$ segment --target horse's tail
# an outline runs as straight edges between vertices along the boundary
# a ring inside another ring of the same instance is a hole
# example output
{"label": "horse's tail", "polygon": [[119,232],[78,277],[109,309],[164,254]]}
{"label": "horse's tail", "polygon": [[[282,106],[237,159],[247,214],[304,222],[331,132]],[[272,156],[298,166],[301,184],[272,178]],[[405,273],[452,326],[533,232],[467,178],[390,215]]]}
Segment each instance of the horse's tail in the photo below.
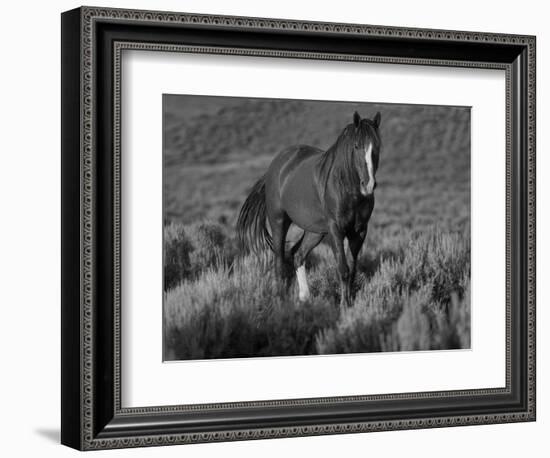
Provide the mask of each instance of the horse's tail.
{"label": "horse's tail", "polygon": [[265,185],[265,175],[256,182],[246,200],[241,208],[237,222],[237,235],[241,248],[259,254],[268,248],[273,249],[272,238],[267,228],[266,202]]}

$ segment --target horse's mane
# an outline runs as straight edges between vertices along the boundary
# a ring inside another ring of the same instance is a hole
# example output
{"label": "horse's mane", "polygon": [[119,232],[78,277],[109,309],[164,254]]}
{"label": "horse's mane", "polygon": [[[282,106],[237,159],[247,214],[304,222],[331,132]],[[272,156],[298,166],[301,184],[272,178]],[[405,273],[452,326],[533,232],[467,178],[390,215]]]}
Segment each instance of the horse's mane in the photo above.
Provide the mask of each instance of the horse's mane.
{"label": "horse's mane", "polygon": [[357,128],[353,123],[346,126],[333,145],[321,156],[319,164],[319,177],[323,195],[323,202],[329,178],[333,178],[340,193],[344,194],[359,187],[359,176],[354,159],[354,153],[355,145],[368,136],[375,144],[379,142],[379,138],[375,128],[370,120],[366,119],[362,119]]}

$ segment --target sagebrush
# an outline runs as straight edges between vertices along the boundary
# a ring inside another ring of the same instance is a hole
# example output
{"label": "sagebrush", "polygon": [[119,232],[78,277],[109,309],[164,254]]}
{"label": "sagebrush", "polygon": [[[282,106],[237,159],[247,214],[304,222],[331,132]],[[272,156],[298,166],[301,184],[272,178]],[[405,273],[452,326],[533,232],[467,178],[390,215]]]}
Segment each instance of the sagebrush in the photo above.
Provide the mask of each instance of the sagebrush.
{"label": "sagebrush", "polygon": [[346,353],[389,351],[468,348],[470,337],[470,305],[469,301],[470,249],[469,237],[463,233],[447,233],[437,230],[414,236],[410,240],[382,253],[361,254],[355,300],[352,307],[341,311],[338,306],[339,286],[337,274],[329,247],[321,245],[307,263],[312,296],[306,303],[298,301],[295,285],[287,289],[274,275],[269,256],[258,258],[252,255],[238,256],[234,241],[218,223],[203,223],[186,226],[172,223],[165,228],[166,289],[165,294],[165,356],[167,360]]}

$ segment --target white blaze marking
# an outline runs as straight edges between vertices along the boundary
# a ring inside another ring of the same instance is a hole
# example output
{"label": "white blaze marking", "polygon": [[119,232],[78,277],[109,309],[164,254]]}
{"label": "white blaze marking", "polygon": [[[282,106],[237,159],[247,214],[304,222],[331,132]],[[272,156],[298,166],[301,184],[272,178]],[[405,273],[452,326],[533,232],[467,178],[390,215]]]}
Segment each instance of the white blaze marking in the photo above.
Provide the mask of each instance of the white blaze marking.
{"label": "white blaze marking", "polygon": [[310,292],[308,286],[305,267],[306,266],[302,265],[296,271],[297,278],[299,290],[299,300],[304,301],[308,300],[310,296]]}
{"label": "white blaze marking", "polygon": [[367,194],[371,194],[373,192],[374,182],[373,164],[372,157],[372,143],[371,141],[365,151],[365,159],[369,176],[369,181],[367,187]]}

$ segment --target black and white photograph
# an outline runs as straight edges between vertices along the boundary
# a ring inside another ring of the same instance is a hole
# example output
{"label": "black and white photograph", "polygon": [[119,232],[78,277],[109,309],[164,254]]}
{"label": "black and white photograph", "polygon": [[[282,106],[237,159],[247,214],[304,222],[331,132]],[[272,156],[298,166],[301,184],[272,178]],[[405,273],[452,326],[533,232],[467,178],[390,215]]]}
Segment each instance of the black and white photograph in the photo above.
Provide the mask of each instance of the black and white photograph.
{"label": "black and white photograph", "polygon": [[163,94],[163,361],[320,355],[381,352],[460,350],[470,349],[470,214],[471,106],[424,105],[169,94]]}

